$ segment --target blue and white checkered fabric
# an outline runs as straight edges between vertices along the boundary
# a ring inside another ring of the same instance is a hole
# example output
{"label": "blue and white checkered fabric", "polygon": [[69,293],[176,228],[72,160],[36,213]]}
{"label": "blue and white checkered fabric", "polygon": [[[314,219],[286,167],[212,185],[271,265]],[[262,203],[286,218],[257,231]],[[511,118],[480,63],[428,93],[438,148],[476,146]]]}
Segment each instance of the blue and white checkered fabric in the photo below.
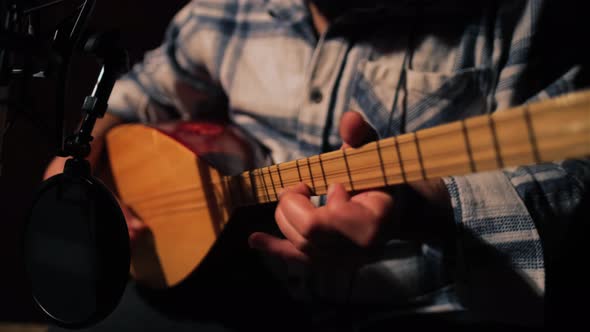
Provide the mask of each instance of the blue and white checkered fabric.
{"label": "blue and white checkered fabric", "polygon": [[[144,60],[118,82],[109,103],[110,112],[130,121],[154,122],[177,118],[194,119],[229,112],[229,116],[269,149],[276,163],[316,154],[339,147],[338,123],[343,113],[352,109],[360,112],[382,138],[471,116],[498,111],[526,102],[550,97],[572,90],[581,67],[571,66],[536,90],[529,87],[525,71],[544,2],[540,0],[471,2],[458,0],[421,2],[395,1],[376,10],[365,9],[352,12],[334,22],[323,36],[316,36],[309,12],[303,0],[209,0],[192,2],[176,15],[161,47],[147,54]],[[445,179],[452,198],[458,230],[457,274],[450,277],[442,266],[441,252],[427,246],[420,246],[408,256],[390,258],[366,267],[349,296],[360,302],[389,302],[414,307],[420,311],[457,309],[474,306],[477,300],[463,300],[464,294],[478,294],[474,289],[488,289],[488,293],[510,288],[502,278],[495,278],[506,266],[538,296],[543,296],[545,281],[544,256],[539,235],[548,222],[566,221],[585,191],[589,176],[588,162],[569,161]],[[448,279],[454,284],[449,292]],[[489,259],[485,247],[493,253]]]}

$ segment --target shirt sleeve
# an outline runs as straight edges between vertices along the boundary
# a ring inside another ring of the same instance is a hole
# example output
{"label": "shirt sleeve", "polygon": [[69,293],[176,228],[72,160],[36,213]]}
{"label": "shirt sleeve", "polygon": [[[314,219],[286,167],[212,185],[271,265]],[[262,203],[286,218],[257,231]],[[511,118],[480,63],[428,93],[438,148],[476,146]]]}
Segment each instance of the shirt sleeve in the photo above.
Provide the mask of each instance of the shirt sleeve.
{"label": "shirt sleeve", "polygon": [[[509,297],[523,296],[532,301],[515,303],[533,303],[542,298],[545,291],[545,271],[548,259],[556,254],[581,205],[582,199],[587,194],[590,183],[590,163],[588,159],[560,161],[530,166],[525,166],[472,175],[444,178],[451,197],[456,223],[458,227],[458,268],[459,282],[465,284],[470,293],[474,288],[489,289],[480,293],[474,292],[466,297],[484,299],[490,303],[501,303],[508,308],[515,307],[500,293],[523,289],[530,289],[530,294],[503,294]],[[537,22],[531,21],[539,14],[538,2],[533,1],[523,10],[515,29],[511,33],[510,43],[504,58],[500,57],[497,83],[490,100],[498,111],[520,104],[554,97],[583,87],[587,78],[586,67],[574,57],[556,60],[559,55],[536,51],[535,40],[544,40],[532,32],[543,31]],[[538,309],[529,308],[531,313],[542,312],[542,299]],[[555,67],[560,68],[560,72],[556,74]],[[489,308],[496,312],[499,308]],[[522,313],[519,307],[515,312]]]}
{"label": "shirt sleeve", "polygon": [[199,44],[197,29],[198,15],[193,14],[199,10],[197,2],[193,1],[176,14],[169,26],[164,41],[160,47],[145,54],[143,61],[133,66],[131,70],[117,81],[110,97],[108,112],[119,117],[128,122],[156,122],[177,119],[182,119],[186,120],[209,116],[223,116],[223,111],[227,110],[227,99],[218,80],[214,79],[210,73],[212,69],[207,64],[197,49],[206,47]]}

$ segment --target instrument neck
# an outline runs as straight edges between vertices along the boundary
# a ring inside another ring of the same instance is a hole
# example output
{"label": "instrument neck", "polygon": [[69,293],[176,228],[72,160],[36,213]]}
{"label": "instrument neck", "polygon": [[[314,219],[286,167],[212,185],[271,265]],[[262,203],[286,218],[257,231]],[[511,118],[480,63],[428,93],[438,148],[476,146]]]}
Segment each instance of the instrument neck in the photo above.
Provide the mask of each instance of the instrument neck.
{"label": "instrument neck", "polygon": [[348,148],[248,171],[236,176],[222,178],[222,185],[235,206],[259,204],[277,201],[282,189],[303,182],[309,186],[313,195],[325,195],[330,184],[341,183],[350,192],[394,185],[408,182],[501,169],[505,167],[545,162],[586,155],[590,155],[590,92],[581,92],[488,115],[484,115],[369,143],[359,148]]}

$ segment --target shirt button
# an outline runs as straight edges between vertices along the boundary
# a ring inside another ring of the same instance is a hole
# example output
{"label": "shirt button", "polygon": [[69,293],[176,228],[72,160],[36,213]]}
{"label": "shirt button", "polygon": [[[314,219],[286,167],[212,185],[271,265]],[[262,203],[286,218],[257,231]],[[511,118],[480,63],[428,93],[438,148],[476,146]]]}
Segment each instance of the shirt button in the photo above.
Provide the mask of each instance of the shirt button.
{"label": "shirt button", "polygon": [[310,100],[314,103],[321,103],[322,99],[323,99],[323,95],[319,88],[313,88],[310,93]]}

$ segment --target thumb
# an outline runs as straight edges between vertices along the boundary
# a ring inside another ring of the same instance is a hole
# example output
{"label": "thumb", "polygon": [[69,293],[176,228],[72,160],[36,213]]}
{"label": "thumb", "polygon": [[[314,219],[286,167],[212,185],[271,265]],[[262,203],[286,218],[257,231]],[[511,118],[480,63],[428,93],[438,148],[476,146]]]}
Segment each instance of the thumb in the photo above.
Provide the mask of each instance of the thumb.
{"label": "thumb", "polygon": [[349,111],[344,113],[340,121],[339,132],[344,144],[344,147],[357,147],[376,139],[377,135],[373,129],[357,111]]}

